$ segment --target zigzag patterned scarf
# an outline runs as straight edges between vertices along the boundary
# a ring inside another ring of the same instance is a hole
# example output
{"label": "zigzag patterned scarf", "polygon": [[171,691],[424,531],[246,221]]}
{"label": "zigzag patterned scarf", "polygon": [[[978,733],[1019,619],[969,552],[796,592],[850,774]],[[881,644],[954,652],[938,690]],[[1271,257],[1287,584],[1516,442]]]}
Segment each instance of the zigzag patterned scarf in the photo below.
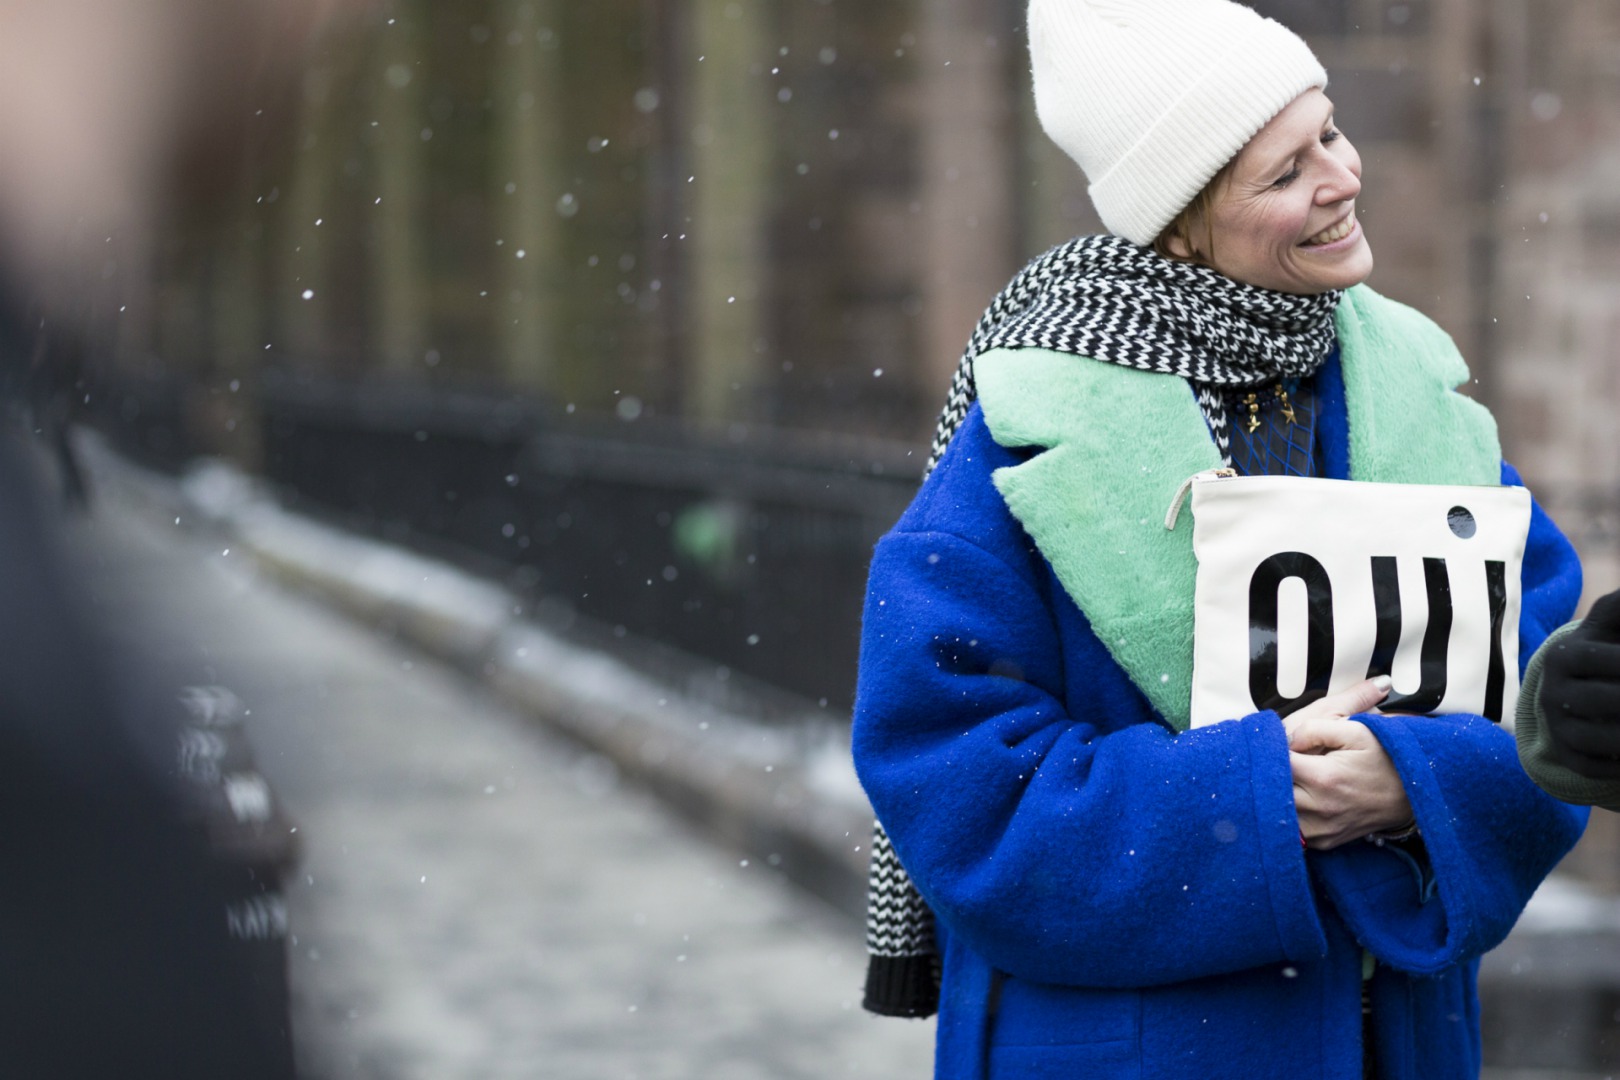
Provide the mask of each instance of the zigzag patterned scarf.
{"label": "zigzag patterned scarf", "polygon": [[[1335,345],[1334,315],[1342,293],[1297,296],[1239,283],[1208,267],[1163,258],[1152,251],[1113,235],[1081,237],[1053,249],[1027,265],[994,300],[977,326],[959,363],[933,441],[926,471],[932,471],[977,397],[972,366],[977,356],[997,348],[1042,348],[1143,371],[1178,375],[1190,381],[1224,461],[1231,463],[1225,395],[1233,391],[1316,374]],[[876,824],[871,850],[867,922],[868,972],[863,1007],[881,1015],[923,1017],[937,1010],[940,966],[931,911],[901,864],[880,822]]]}

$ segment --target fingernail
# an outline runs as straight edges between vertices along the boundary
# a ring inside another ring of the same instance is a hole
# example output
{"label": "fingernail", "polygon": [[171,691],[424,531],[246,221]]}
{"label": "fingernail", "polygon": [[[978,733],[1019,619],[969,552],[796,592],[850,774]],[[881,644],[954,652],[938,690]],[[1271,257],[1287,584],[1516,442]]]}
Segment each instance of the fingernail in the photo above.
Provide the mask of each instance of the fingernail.
{"label": "fingernail", "polygon": [[1374,678],[1372,681],[1375,687],[1379,690],[1388,693],[1392,688],[1392,678],[1387,675],[1381,675]]}

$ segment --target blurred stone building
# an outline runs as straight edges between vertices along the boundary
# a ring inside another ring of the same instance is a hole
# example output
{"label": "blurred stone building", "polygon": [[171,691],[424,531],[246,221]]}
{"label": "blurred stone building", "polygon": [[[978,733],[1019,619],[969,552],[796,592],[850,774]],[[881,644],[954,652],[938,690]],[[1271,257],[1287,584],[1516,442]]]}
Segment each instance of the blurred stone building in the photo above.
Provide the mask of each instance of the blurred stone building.
{"label": "blurred stone building", "polygon": [[[914,470],[963,342],[986,302],[1021,263],[1055,242],[1098,228],[1076,169],[1044,140],[1031,111],[1021,0],[395,0],[321,40],[298,97],[243,117],[244,151],[256,161],[252,185],[224,204],[178,203],[154,255],[113,271],[94,261],[100,352],[112,362],[113,410],[123,420],[152,407],[151,383],[173,386],[173,442],[254,462],[265,453],[258,393],[271,378],[348,387],[352,409],[395,393],[515,404],[553,427],[586,422],[746,443],[748,456],[788,444],[842,462]],[[1620,585],[1620,68],[1620,8],[1606,0],[1257,0],[1256,6],[1305,34],[1333,74],[1330,93],[1366,164],[1362,216],[1378,262],[1373,285],[1432,314],[1457,337],[1477,376],[1471,391],[1497,410],[1507,452],[1584,552],[1591,593]]]}
{"label": "blurred stone building", "polygon": [[[177,205],[154,270],[126,269],[118,286],[131,311],[108,322],[125,365],[151,358],[218,383],[276,364],[353,375],[507,387],[560,407],[920,440],[960,347],[984,302],[1019,264],[1051,243],[1097,227],[1076,170],[1045,142],[1031,115],[1018,0],[608,0],[583,6],[554,0],[399,0],[323,41],[299,99],[243,119],[245,151],[260,159],[253,185],[228,206]],[[1462,343],[1480,381],[1476,392],[1500,411],[1513,455],[1577,529],[1590,557],[1609,559],[1609,506],[1620,479],[1620,444],[1604,407],[1616,397],[1611,289],[1620,264],[1620,12],[1599,0],[1261,0],[1257,7],[1305,33],[1330,68],[1341,121],[1366,158],[1363,215],[1379,261],[1374,285],[1435,315]]]}

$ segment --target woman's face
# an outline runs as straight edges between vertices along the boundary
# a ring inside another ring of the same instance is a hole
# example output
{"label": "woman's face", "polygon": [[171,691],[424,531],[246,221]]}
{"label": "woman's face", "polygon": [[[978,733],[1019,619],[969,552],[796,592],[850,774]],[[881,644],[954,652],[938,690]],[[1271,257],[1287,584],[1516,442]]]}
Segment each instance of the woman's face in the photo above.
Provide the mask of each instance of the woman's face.
{"label": "woman's face", "polygon": [[1361,188],[1361,161],[1351,143],[1333,126],[1333,103],[1318,89],[1301,95],[1257,133],[1238,155],[1209,212],[1208,223],[1197,222],[1190,241],[1174,237],[1170,243],[1194,247],[1213,241],[1213,252],[1198,252],[1214,268],[1239,282],[1296,294],[1317,294],[1358,284],[1370,275],[1374,259],[1355,213],[1355,200]]}

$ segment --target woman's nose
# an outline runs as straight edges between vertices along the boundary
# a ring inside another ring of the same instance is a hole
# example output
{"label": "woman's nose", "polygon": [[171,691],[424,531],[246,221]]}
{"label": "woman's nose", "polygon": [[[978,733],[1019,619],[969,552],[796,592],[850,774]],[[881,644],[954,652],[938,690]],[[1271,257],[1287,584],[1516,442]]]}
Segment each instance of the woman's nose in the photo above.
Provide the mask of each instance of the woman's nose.
{"label": "woman's nose", "polygon": [[1328,167],[1329,171],[1318,188],[1318,202],[1323,205],[1347,201],[1356,197],[1361,189],[1361,181],[1358,170],[1351,167],[1348,163],[1332,158]]}

